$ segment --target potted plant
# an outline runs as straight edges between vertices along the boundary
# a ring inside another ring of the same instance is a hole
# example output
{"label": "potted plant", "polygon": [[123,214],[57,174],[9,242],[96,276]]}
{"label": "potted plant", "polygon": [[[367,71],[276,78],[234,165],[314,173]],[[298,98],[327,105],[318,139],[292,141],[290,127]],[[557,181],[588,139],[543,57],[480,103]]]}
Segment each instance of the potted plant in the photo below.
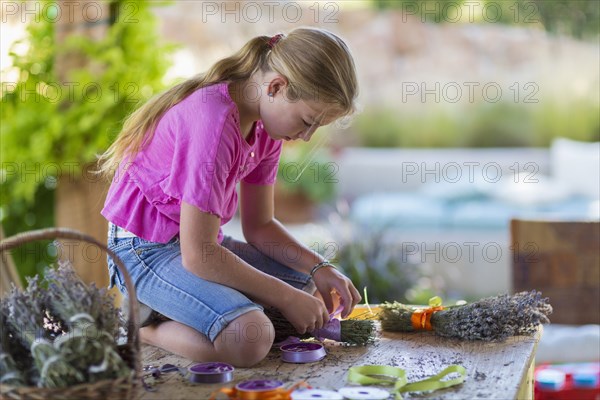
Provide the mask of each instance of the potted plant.
{"label": "potted plant", "polygon": [[326,149],[318,149],[309,144],[297,142],[284,145],[279,166],[275,191],[275,215],[280,221],[290,223],[305,223],[315,219],[318,204],[332,200],[335,195],[335,186],[337,182],[337,165],[329,157]]}

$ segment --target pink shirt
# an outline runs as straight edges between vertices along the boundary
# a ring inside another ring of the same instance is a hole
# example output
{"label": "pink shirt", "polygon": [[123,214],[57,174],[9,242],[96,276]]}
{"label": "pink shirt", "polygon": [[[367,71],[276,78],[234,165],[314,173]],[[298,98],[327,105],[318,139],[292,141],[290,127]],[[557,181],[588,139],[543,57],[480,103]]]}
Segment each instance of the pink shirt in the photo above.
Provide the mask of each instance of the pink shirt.
{"label": "pink shirt", "polygon": [[[254,124],[254,129],[246,141],[242,136],[239,123],[239,112],[228,91],[228,84],[223,82],[197,90],[181,102],[168,110],[160,120],[152,140],[124,169],[120,166],[110,187],[102,213],[106,219],[146,240],[165,243],[179,233],[181,202],[185,201],[203,211],[220,217],[222,226],[232,218],[237,208],[238,199],[236,189],[237,183],[241,181],[252,184],[270,185],[275,183],[282,143],[269,137],[260,120]],[[223,236],[221,228],[216,239],[221,243]]]}

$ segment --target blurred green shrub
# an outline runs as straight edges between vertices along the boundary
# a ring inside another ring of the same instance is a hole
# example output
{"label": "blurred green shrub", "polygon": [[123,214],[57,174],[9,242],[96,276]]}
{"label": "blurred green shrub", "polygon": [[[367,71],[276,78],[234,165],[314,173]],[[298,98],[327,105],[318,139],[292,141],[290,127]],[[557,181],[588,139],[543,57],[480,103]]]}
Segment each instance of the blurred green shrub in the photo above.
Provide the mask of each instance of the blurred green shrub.
{"label": "blurred green shrub", "polygon": [[[533,1],[539,14],[541,22],[546,30],[553,33],[568,35],[581,39],[598,39],[600,32],[600,2],[596,0],[535,0]],[[519,6],[523,8],[529,8],[528,0],[518,0]]]}
{"label": "blurred green shrub", "polygon": [[[55,42],[56,23],[42,12],[48,7],[38,7],[40,14],[27,26],[27,37],[13,45],[27,45],[26,54],[19,54],[11,48],[12,68],[18,77],[16,82],[3,82],[2,87],[0,116],[2,120],[0,155],[2,166],[0,173],[0,189],[2,200],[0,207],[0,220],[7,235],[31,229],[53,225],[54,201],[52,194],[62,175],[74,180],[82,165],[95,161],[96,155],[104,151],[119,131],[125,118],[140,101],[145,101],[164,87],[163,77],[170,62],[168,56],[175,47],[161,42],[156,30],[157,20],[148,7],[165,4],[142,1],[119,0],[111,2],[107,33],[99,40],[79,35],[71,35],[60,45]],[[82,55],[87,61],[87,67],[70,70],[65,83],[61,83],[55,60],[70,54]],[[24,256],[18,268],[23,277],[37,273],[35,262]]]}
{"label": "blurred green shrub", "polygon": [[404,145],[404,135],[399,134],[405,129],[406,121],[402,121],[396,114],[390,110],[372,110],[370,111],[364,111],[356,116],[353,124],[350,129],[353,131],[358,132],[359,142],[362,146],[371,147],[399,147]]}
{"label": "blurred green shrub", "polygon": [[466,124],[465,129],[457,139],[457,145],[464,147],[526,147],[535,145],[535,134],[533,129],[531,117],[526,108],[517,104],[505,102],[497,103],[486,103],[480,106],[466,118]]}
{"label": "blurred green shrub", "polygon": [[451,110],[441,107],[427,107],[426,112],[415,112],[389,109],[365,110],[357,116],[350,129],[359,145],[369,147],[524,147],[530,146],[543,147],[549,146],[554,138],[563,137],[583,141],[600,141],[600,119],[597,106],[588,101],[572,102],[565,104],[554,101],[546,101],[536,104],[520,105],[507,102],[470,104],[467,109],[456,109]]}
{"label": "blurred green shrub", "polygon": [[373,7],[379,10],[395,9],[400,10],[407,15],[412,15],[424,22],[435,23],[453,23],[472,20],[483,23],[501,23],[511,25],[533,26],[538,25],[549,32],[571,36],[576,38],[596,40],[600,34],[600,2],[596,0],[513,0],[509,1],[483,0],[475,2],[468,0],[371,0]]}
{"label": "blurred green shrub", "polygon": [[333,260],[350,279],[360,291],[366,286],[369,303],[380,303],[386,301],[398,301],[406,303],[418,303],[426,300],[434,295],[439,295],[442,293],[434,293],[431,287],[422,284],[427,281],[419,264],[410,262],[403,252],[402,245],[385,240],[386,231],[372,232],[361,232],[340,244]]}
{"label": "blurred green shrub", "polygon": [[[46,188],[45,186],[40,186],[35,193],[33,203],[34,205],[20,201],[16,202],[4,203],[4,193],[2,196],[2,206],[0,210],[2,214],[0,217],[6,236],[10,236],[28,230],[39,229],[49,227],[54,225],[54,190]],[[21,283],[26,284],[25,277],[39,274],[42,276],[45,268],[54,260],[55,251],[50,247],[51,241],[37,241],[30,243],[24,244],[15,249],[11,250],[11,254],[16,267],[21,279]]]}
{"label": "blurred green shrub", "polygon": [[564,104],[557,102],[546,102],[539,105],[537,110],[532,117],[534,129],[535,144],[544,146],[550,143],[555,137],[564,137],[581,141],[600,141],[600,114],[598,105],[587,101],[579,100],[581,101],[573,101],[568,104]]}
{"label": "blurred green shrub", "polygon": [[322,203],[332,200],[335,196],[335,192],[337,180],[337,166],[328,155],[326,149],[316,148],[315,143],[295,142],[290,142],[283,147],[277,177],[277,186],[287,193],[303,193],[311,200],[316,203]]}

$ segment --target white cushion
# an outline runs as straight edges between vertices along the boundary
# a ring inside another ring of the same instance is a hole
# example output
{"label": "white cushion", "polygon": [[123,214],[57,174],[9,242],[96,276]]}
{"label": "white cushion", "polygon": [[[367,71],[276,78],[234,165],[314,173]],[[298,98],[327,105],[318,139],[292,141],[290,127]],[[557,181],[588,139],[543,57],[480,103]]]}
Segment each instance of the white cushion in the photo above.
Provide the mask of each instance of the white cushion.
{"label": "white cushion", "polygon": [[513,205],[524,207],[533,207],[557,203],[568,199],[572,194],[571,188],[562,181],[544,175],[538,174],[532,175],[531,172],[522,172],[511,176],[506,176],[494,185],[491,185],[494,190],[490,193],[491,197]]}
{"label": "white cushion", "polygon": [[559,138],[553,141],[551,148],[551,166],[553,177],[562,183],[571,190],[573,194],[583,196],[594,199],[600,198],[600,142],[591,143],[574,141],[569,139]]}
{"label": "white cushion", "polygon": [[600,358],[600,325],[593,324],[577,326],[572,325],[550,324],[544,326],[543,334],[538,346],[536,357],[536,363],[558,363],[598,361]]}

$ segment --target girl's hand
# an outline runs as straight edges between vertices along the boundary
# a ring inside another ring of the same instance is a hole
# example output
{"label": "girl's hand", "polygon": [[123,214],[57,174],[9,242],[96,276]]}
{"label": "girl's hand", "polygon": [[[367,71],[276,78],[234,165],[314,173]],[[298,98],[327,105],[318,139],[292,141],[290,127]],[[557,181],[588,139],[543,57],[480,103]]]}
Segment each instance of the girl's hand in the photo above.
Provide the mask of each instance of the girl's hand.
{"label": "girl's hand", "polygon": [[293,295],[288,297],[288,301],[284,301],[279,308],[284,316],[294,327],[300,334],[313,331],[316,329],[321,329],[325,323],[329,321],[329,315],[324,303],[319,299],[310,294],[298,289],[294,289]]}
{"label": "girl's hand", "polygon": [[342,314],[342,318],[347,318],[355,307],[362,299],[362,297],[349,278],[348,278],[336,269],[330,266],[326,266],[317,270],[313,275],[313,279],[318,290],[322,297],[329,312],[333,312],[333,294],[334,290],[341,299],[341,304],[345,306]]}

